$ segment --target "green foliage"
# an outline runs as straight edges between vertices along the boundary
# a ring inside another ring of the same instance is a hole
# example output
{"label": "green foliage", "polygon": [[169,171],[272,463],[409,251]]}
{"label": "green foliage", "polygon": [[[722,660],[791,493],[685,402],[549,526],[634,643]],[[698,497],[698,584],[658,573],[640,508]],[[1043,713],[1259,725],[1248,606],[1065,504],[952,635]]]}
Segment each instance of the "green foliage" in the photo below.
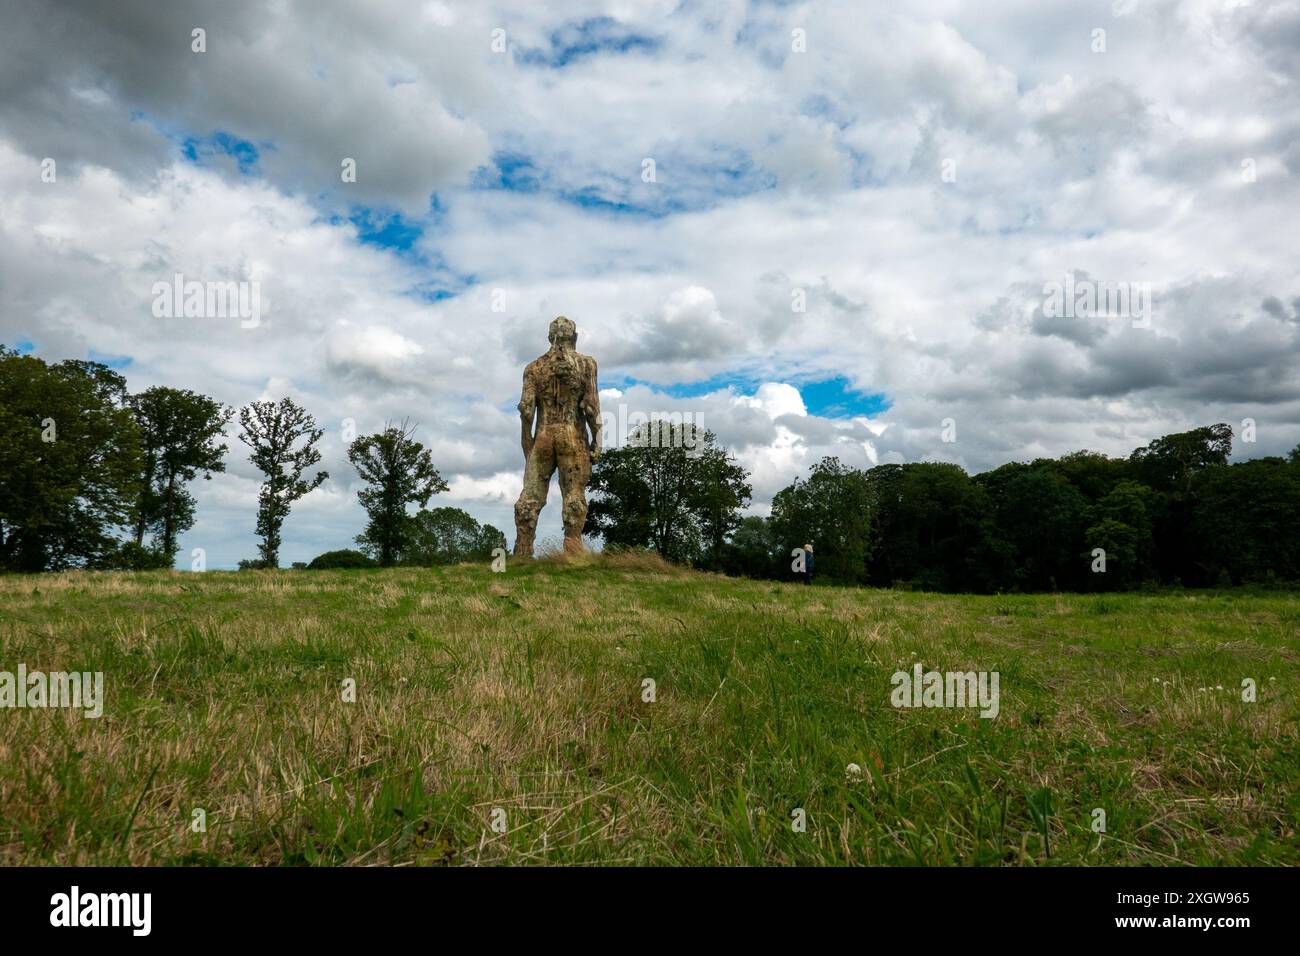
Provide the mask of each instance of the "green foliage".
{"label": "green foliage", "polygon": [[926,590],[993,590],[1006,578],[1011,565],[1010,547],[998,534],[988,493],[958,466],[944,462],[878,466],[865,473],[872,490],[873,510],[873,548],[870,566],[870,582],[884,587],[903,581]]}
{"label": "green foliage", "polygon": [[194,524],[195,500],[184,486],[201,472],[206,481],[212,473],[225,471],[224,457],[228,446],[218,443],[234,411],[210,398],[188,390],[154,386],[128,400],[140,431],[142,448],[141,494],[135,525],[135,545],[143,545],[146,531],[152,530],[157,536],[156,549],[171,561],[178,548],[177,538]]}
{"label": "green foliage", "polygon": [[692,498],[693,511],[698,522],[702,549],[699,564],[717,570],[723,561],[726,541],[739,527],[741,520],[740,512],[751,500],[752,490],[747,472],[722,448],[716,447],[713,433],[705,432],[702,447],[697,446],[688,460],[692,461],[698,484]]}
{"label": "green foliage", "polygon": [[287,396],[277,404],[269,401],[254,402],[240,410],[240,440],[250,448],[250,461],[267,477],[260,490],[256,530],[262,541],[259,545],[260,560],[266,567],[277,568],[282,526],[293,503],[320,485],[329,475],[322,470],[310,479],[303,479],[304,471],[319,463],[321,456],[315,445],[324,434],[316,425],[313,417]]}
{"label": "green foliage", "polygon": [[[817,575],[841,582],[948,591],[1119,590],[1156,585],[1224,586],[1236,582],[1300,581],[1300,454],[1227,465],[1232,433],[1226,425],[1213,425],[1155,440],[1125,460],[1086,451],[1025,463],[1011,463],[971,478],[955,464],[929,463],[878,466],[862,474],[829,459],[775,496],[771,520],[746,519],[730,541],[726,568],[730,573],[789,578],[789,550],[809,540],[816,544]],[[1094,572],[1094,550],[1105,551],[1105,573]],[[863,541],[870,541],[864,575],[861,562]],[[867,530],[854,526],[866,517]]]}
{"label": "green foliage", "polygon": [[406,508],[409,502],[424,507],[432,495],[447,490],[448,486],[434,467],[430,451],[411,438],[415,429],[404,422],[402,426],[387,426],[383,432],[356,438],[349,447],[348,456],[366,485],[357,494],[369,518],[366,530],[355,540],[383,566],[394,566],[412,531]]}
{"label": "green foliage", "polygon": [[727,545],[724,554],[723,570],[728,574],[756,578],[785,576],[780,572],[783,566],[788,570],[788,560],[783,559],[781,544],[776,539],[769,520],[759,516],[746,516],[741,518]]}
{"label": "green foliage", "polygon": [[490,560],[494,549],[506,547],[506,539],[503,533],[491,525],[480,525],[469,513],[457,508],[444,507],[420,511],[410,519],[405,543],[400,553],[400,564],[427,566]]}
{"label": "green foliage", "polygon": [[123,570],[134,571],[169,570],[173,568],[175,554],[164,552],[156,548],[143,546],[132,540],[119,542],[87,566],[99,570]]}
{"label": "green foliage", "polygon": [[1219,423],[1159,438],[1132,453],[1130,461],[1139,480],[1155,489],[1163,491],[1190,491],[1193,475],[1206,467],[1226,465],[1231,450],[1232,434],[1230,425]]}
{"label": "green foliage", "polygon": [[[814,546],[816,576],[842,583],[865,583],[871,544],[871,524],[873,509],[873,490],[864,472],[845,466],[836,457],[827,457],[813,466],[807,480],[797,480],[774,497],[771,518],[772,532],[786,555],[807,543]],[[784,559],[785,572],[789,575],[790,557]]]}
{"label": "green foliage", "polygon": [[1126,460],[1111,458],[1101,453],[1085,450],[1065,454],[1059,459],[1038,459],[1034,464],[1051,468],[1063,477],[1089,501],[1094,502],[1106,495],[1115,484],[1129,475],[1130,465]]}
{"label": "green foliage", "polygon": [[1080,588],[1085,585],[1088,566],[1077,557],[1083,550],[1087,500],[1066,478],[1051,467],[1037,464],[1009,464],[974,478],[988,493],[999,535],[1009,547],[1013,569],[1007,585],[1022,590],[1055,590],[1059,588]]}
{"label": "green foliage", "polygon": [[1084,533],[1087,551],[1082,560],[1091,568],[1093,548],[1105,550],[1106,564],[1105,578],[1095,578],[1095,585],[1105,584],[1109,588],[1121,588],[1133,586],[1149,578],[1153,568],[1155,548],[1153,515],[1156,509],[1158,494],[1148,487],[1133,481],[1121,480],[1089,510],[1091,524]]}
{"label": "green foliage", "polygon": [[141,466],[140,435],[133,417],[126,405],[126,382],[120,374],[98,363],[71,360],[53,364],[0,347],[0,570],[40,571],[109,564],[119,545],[115,529],[132,521],[139,498]]}
{"label": "green foliage", "polygon": [[593,467],[590,485],[593,495],[583,533],[601,537],[608,546],[650,547],[669,560],[721,566],[726,539],[740,523],[740,512],[750,501],[751,491],[745,470],[717,443],[713,432],[696,430],[694,426],[652,421],[633,432],[625,446],[605,451]]}
{"label": "green foliage", "polygon": [[305,566],[310,570],[331,570],[338,569],[371,568],[378,566],[377,562],[367,555],[359,551],[351,549],[337,549],[320,554]]}
{"label": "green foliage", "polygon": [[1202,471],[1194,485],[1196,498],[1192,518],[1198,573],[1194,580],[1199,584],[1216,585],[1226,578],[1239,583],[1300,579],[1300,463],[1292,463],[1272,456]]}

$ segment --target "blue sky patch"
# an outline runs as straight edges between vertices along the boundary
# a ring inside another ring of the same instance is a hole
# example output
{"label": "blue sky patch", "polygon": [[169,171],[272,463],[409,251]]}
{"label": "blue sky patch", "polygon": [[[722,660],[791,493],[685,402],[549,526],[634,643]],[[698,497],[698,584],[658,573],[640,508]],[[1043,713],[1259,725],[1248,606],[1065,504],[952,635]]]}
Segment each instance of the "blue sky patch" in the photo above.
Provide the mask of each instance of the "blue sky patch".
{"label": "blue sky patch", "polygon": [[472,184],[475,189],[497,189],[525,193],[535,193],[540,191],[542,172],[526,154],[510,151],[497,151],[492,158],[494,168],[481,167],[476,171]]}
{"label": "blue sky patch", "polygon": [[653,218],[661,218],[679,213],[704,210],[718,206],[721,202],[772,189],[778,185],[777,177],[755,164],[745,151],[715,148],[712,156],[702,162],[699,156],[657,156],[657,183],[643,183],[638,169],[634,178],[627,179],[611,178],[612,189],[593,185],[575,190],[561,190],[556,194],[560,200],[590,211]]}
{"label": "blue sky patch", "polygon": [[122,370],[132,365],[134,360],[129,356],[117,356],[100,352],[92,348],[88,353],[88,360],[92,362],[98,363],[115,370]]}
{"label": "blue sky patch", "polygon": [[198,165],[206,165],[213,157],[225,155],[234,158],[241,174],[250,175],[256,171],[260,155],[258,147],[250,141],[242,139],[224,131],[216,131],[206,137],[188,136],[181,140],[181,152],[188,159]]}
{"label": "blue sky patch", "polygon": [[859,416],[872,417],[888,409],[892,404],[883,393],[868,393],[853,389],[846,377],[839,376],[828,379],[797,384],[809,413],[828,418],[845,418]]}
{"label": "blue sky patch", "polygon": [[[882,393],[869,393],[853,389],[846,377],[837,376],[832,378],[803,382],[790,382],[799,390],[808,413],[826,418],[872,417],[886,411],[893,403]],[[603,385],[623,389],[638,385],[678,399],[694,398],[730,388],[740,394],[752,396],[763,382],[773,380],[771,376],[760,378],[734,372],[720,374],[692,382],[659,385],[626,376]]]}
{"label": "blue sky patch", "polygon": [[679,203],[667,202],[657,207],[642,205],[604,195],[601,190],[594,186],[589,186],[575,191],[561,191],[557,196],[563,201],[590,211],[650,217],[661,217],[684,208]]}
{"label": "blue sky patch", "polygon": [[516,63],[560,69],[580,59],[602,54],[624,55],[632,52],[653,53],[664,44],[661,38],[637,32],[611,17],[597,17],[565,25],[551,32],[548,39],[549,48],[519,48],[514,51]]}
{"label": "blue sky patch", "polygon": [[362,243],[406,253],[423,234],[423,225],[407,220],[399,212],[390,212],[362,206],[353,206],[347,219],[357,228],[358,240]]}
{"label": "blue sky patch", "polygon": [[687,155],[650,150],[656,161],[657,182],[644,183],[640,164],[628,170],[595,170],[596,181],[581,185],[561,182],[549,174],[541,161],[520,149],[500,149],[493,154],[492,164],[477,168],[470,185],[475,190],[497,190],[529,195],[544,195],[590,212],[618,216],[658,219],[678,213],[711,208],[726,200],[776,188],[778,181],[774,174],[756,164],[748,152],[716,142]]}

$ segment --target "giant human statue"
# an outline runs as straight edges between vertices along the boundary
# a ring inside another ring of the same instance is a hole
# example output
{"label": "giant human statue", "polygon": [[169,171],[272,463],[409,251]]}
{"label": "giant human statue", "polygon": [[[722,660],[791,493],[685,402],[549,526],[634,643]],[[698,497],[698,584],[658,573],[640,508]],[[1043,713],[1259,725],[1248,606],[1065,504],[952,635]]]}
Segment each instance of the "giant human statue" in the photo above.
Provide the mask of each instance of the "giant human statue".
{"label": "giant human statue", "polygon": [[590,356],[576,352],[577,331],[574,322],[560,315],[549,326],[550,349],[525,367],[520,405],[522,447],[526,462],[522,492],[515,506],[516,535],[514,556],[532,556],[539,513],[546,503],[551,477],[558,468],[563,507],[564,545],[567,553],[583,552],[582,532],[587,512],[586,485],[601,448],[601,417],[597,381],[597,362]]}

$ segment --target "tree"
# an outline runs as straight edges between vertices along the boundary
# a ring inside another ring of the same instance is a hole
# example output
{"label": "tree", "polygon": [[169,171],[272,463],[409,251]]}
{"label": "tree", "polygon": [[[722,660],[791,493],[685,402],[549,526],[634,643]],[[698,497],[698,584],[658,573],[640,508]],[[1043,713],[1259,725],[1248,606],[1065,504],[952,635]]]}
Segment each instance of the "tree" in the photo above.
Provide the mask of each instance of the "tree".
{"label": "tree", "polygon": [[1198,577],[1202,570],[1192,533],[1195,504],[1193,487],[1196,476],[1205,469],[1226,465],[1231,450],[1232,434],[1230,426],[1221,423],[1161,437],[1132,453],[1129,462],[1132,477],[1162,494],[1155,522],[1156,566],[1159,577],[1168,582],[1188,582]]}
{"label": "tree", "polygon": [[1045,466],[1053,469],[1064,477],[1090,502],[1094,502],[1105,496],[1117,482],[1125,478],[1129,470],[1128,463],[1123,459],[1111,458],[1103,454],[1086,450],[1081,450],[1067,454],[1056,460],[1040,459],[1034,462],[1034,466]]}
{"label": "tree", "polygon": [[702,448],[697,448],[694,465],[699,486],[694,498],[706,566],[716,569],[721,566],[726,541],[739,527],[741,520],[740,511],[749,504],[752,494],[747,473],[726,450],[713,445],[713,435],[709,433]]}
{"label": "tree", "polygon": [[1139,479],[1157,490],[1176,491],[1190,493],[1194,474],[1201,469],[1215,465],[1226,465],[1232,444],[1232,433],[1230,425],[1219,423],[1159,438],[1132,453],[1130,460]]}
{"label": "tree", "polygon": [[[1123,588],[1154,580],[1198,586],[1300,579],[1300,445],[1283,458],[1265,458],[1229,465],[1231,429],[1220,423],[1160,438],[1122,459],[1087,451],[1003,466],[971,478],[953,464],[929,463],[878,466],[865,473],[866,488],[858,488],[858,473],[829,458],[775,497],[771,519],[748,518],[732,534],[723,568],[729,573],[789,578],[790,550],[810,541],[817,545],[817,573],[840,580],[963,591]],[[866,577],[861,576],[856,548],[859,541],[870,542]],[[1106,551],[1106,574],[1091,574],[1096,548]],[[866,531],[854,526],[868,514]]]}
{"label": "tree", "polygon": [[490,560],[493,549],[506,547],[505,534],[490,525],[481,525],[463,509],[445,507],[419,511],[410,521],[408,539],[401,553],[400,563],[424,566],[443,565]]}
{"label": "tree", "polygon": [[430,451],[412,438],[415,428],[404,423],[400,427],[390,425],[382,432],[356,438],[348,449],[348,457],[368,486],[358,491],[358,496],[369,517],[367,528],[356,540],[385,567],[395,564],[410,532],[410,519],[405,511],[409,502],[424,507],[432,495],[447,490],[448,486],[434,467]]}
{"label": "tree", "polygon": [[844,583],[866,583],[867,563],[871,548],[871,525],[873,509],[873,492],[864,472],[844,465],[836,457],[827,457],[813,466],[806,480],[797,480],[773,498],[771,522],[774,534],[786,554],[785,573],[789,573],[789,556],[793,550],[809,543],[814,544],[815,568],[818,575]]}
{"label": "tree", "polygon": [[194,524],[195,498],[183,487],[202,471],[207,481],[213,472],[224,472],[227,445],[218,443],[233,415],[233,410],[212,399],[188,390],[156,386],[128,399],[141,435],[143,458],[140,499],[135,525],[135,545],[143,546],[146,530],[153,529],[159,537],[155,547],[171,562],[178,548],[177,539]]}
{"label": "tree", "polygon": [[775,539],[770,521],[766,518],[758,516],[746,516],[741,518],[725,548],[722,569],[726,574],[757,578],[781,577],[780,568],[784,565],[788,570],[788,559],[783,559],[783,549]]}
{"label": "tree", "polygon": [[138,429],[126,404],[125,378],[100,363],[72,360],[51,364],[0,346],[0,568],[29,572],[80,567],[113,567],[121,546],[116,529],[131,522],[138,499],[141,455]]}
{"label": "tree", "polygon": [[999,536],[1013,549],[1014,577],[1006,583],[1027,590],[1050,590],[1085,586],[1089,566],[1078,557],[1083,551],[1087,501],[1067,479],[1054,469],[1043,464],[1012,463],[980,475],[975,479],[988,493]]}
{"label": "tree", "polygon": [[254,402],[240,410],[240,440],[250,448],[250,461],[267,477],[260,490],[256,530],[262,541],[259,545],[260,560],[265,567],[277,568],[282,526],[293,503],[312,491],[328,478],[328,472],[320,471],[311,480],[304,480],[303,474],[322,459],[315,446],[323,434],[309,413],[287,397],[277,403],[266,401]]}
{"label": "tree", "polygon": [[326,552],[316,557],[304,567],[310,570],[324,570],[366,568],[376,567],[376,563],[373,559],[362,552],[350,549],[340,549]]}
{"label": "tree", "polygon": [[738,524],[740,510],[748,504],[751,494],[746,472],[716,443],[715,433],[698,430],[692,425],[655,420],[636,429],[623,447],[605,451],[594,466],[589,484],[593,494],[583,532],[601,537],[607,545],[653,548],[668,560],[697,562],[717,558],[726,535]]}
{"label": "tree", "polygon": [[1300,579],[1300,468],[1278,457],[1268,457],[1203,470],[1197,477],[1192,517],[1191,551],[1197,562],[1197,573],[1188,576],[1188,582],[1213,586],[1224,576],[1236,583]]}
{"label": "tree", "polygon": [[926,590],[993,591],[1009,577],[1009,546],[998,536],[987,491],[972,480],[960,466],[949,463],[927,462],[878,466],[866,472],[874,502],[870,582],[886,586],[901,582]]}
{"label": "tree", "polygon": [[1141,483],[1124,480],[1119,482],[1088,511],[1091,523],[1084,535],[1086,552],[1081,557],[1091,565],[1093,549],[1100,548],[1106,552],[1106,577],[1097,579],[1092,583],[1112,587],[1128,587],[1139,583],[1151,575],[1155,545],[1153,530],[1153,518],[1159,494]]}

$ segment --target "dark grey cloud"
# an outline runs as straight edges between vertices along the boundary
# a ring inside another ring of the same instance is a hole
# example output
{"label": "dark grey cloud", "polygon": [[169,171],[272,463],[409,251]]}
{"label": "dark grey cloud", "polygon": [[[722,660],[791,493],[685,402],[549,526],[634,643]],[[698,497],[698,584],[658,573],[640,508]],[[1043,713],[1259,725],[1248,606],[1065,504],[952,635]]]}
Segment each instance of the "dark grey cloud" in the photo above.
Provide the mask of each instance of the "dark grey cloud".
{"label": "dark grey cloud", "polygon": [[[220,131],[251,142],[261,150],[261,170],[283,185],[350,201],[395,205],[422,214],[434,189],[460,183],[489,158],[488,138],[477,125],[459,117],[445,102],[461,100],[474,81],[459,79],[483,68],[451,31],[375,4],[364,10],[337,3],[268,5],[244,0],[226,2],[126,0],[109,4],[71,0],[10,0],[0,47],[0,83],[7,92],[0,106],[0,132],[30,153],[67,161],[69,172],[87,164],[105,166],[132,177],[150,176],[188,135],[204,138]],[[344,186],[340,175],[345,157],[357,161],[357,182]],[[192,50],[194,29],[206,30],[206,53]],[[447,65],[460,67],[455,77],[444,74]]]}

